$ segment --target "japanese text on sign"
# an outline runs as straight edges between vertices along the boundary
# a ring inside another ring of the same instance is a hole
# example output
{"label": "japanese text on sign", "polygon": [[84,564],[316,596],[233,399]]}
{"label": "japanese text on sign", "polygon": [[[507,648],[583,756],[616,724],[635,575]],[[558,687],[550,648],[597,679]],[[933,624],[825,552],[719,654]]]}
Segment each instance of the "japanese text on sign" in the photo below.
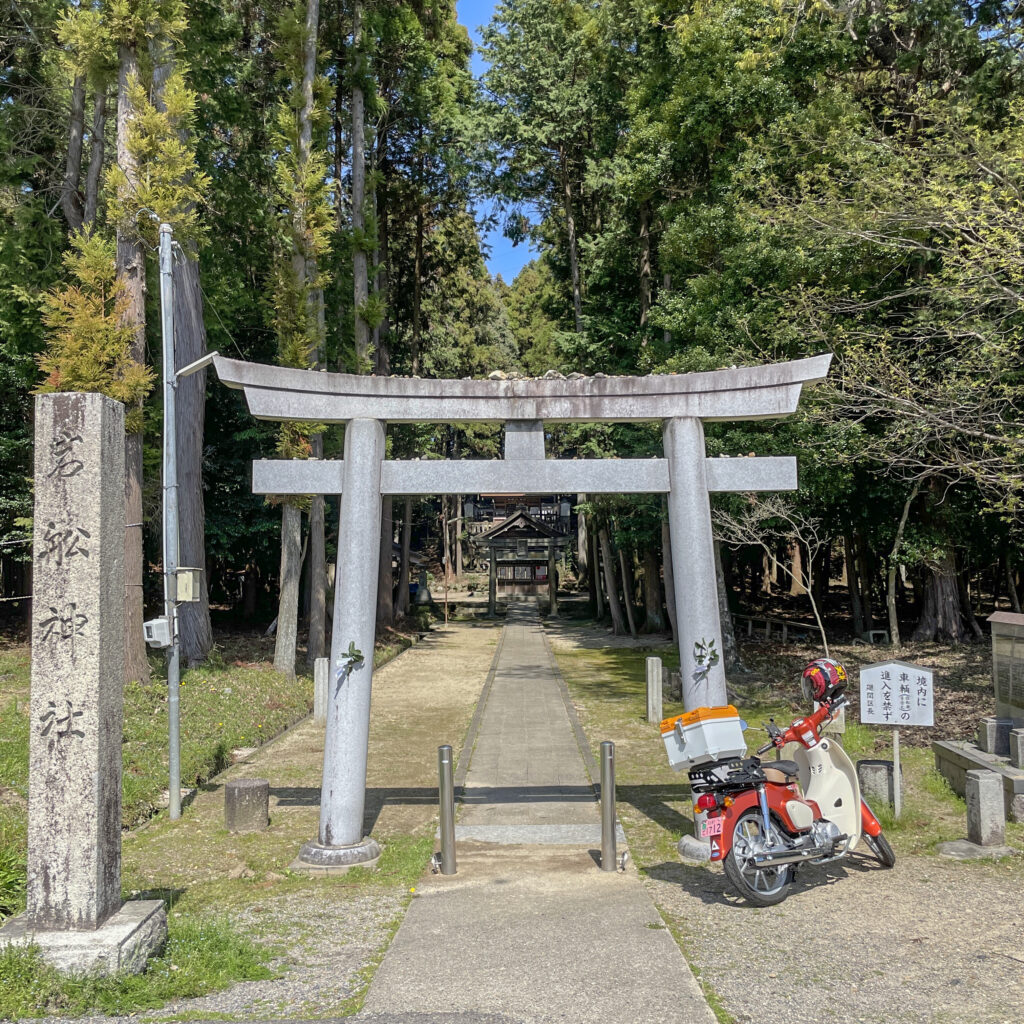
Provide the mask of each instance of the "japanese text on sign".
{"label": "japanese text on sign", "polygon": [[860,718],[863,723],[889,725],[894,727],[929,726],[934,725],[933,704],[933,671],[924,667],[902,662],[889,662],[861,667],[860,672]]}

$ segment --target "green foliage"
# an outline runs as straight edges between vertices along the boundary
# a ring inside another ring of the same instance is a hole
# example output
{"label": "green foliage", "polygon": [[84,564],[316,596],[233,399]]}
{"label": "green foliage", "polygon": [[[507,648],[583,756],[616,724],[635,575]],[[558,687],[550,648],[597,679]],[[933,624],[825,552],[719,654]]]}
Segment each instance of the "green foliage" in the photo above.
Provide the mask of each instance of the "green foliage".
{"label": "green foliage", "polygon": [[[15,524],[31,516],[32,408],[30,393],[38,378],[35,357],[44,347],[43,298],[59,278],[63,267],[57,257],[63,245],[63,225],[53,212],[63,143],[66,77],[53,42],[57,24],[66,6],[61,0],[42,0],[32,5],[31,18],[23,18],[24,9],[3,19],[4,51],[0,79],[4,99],[0,106],[0,423],[0,541],[23,539],[24,531]],[[3,552],[14,561],[28,554],[27,549],[11,547]],[[8,596],[22,590],[7,589]]]}
{"label": "green foliage", "polygon": [[505,313],[495,287],[488,274],[479,250],[479,243],[470,218],[461,213],[437,224],[430,242],[430,253],[439,270],[423,300],[423,312],[426,320],[424,368],[429,376],[444,377],[483,376],[494,370],[510,370],[518,368],[518,354]]}
{"label": "green foliage", "polygon": [[[273,289],[273,321],[278,340],[279,361],[282,365],[306,369],[316,366],[322,357],[325,343],[323,327],[323,261],[329,252],[334,216],[329,202],[330,190],[327,158],[320,139],[325,122],[326,79],[314,75],[311,107],[306,109],[304,91],[304,56],[306,45],[306,4],[301,0],[281,16],[278,25],[282,66],[280,77],[287,93],[277,106],[275,129],[271,137],[276,153],[274,168],[279,237]],[[299,423],[286,423],[281,428],[277,453],[284,458],[304,458],[312,454],[311,437],[322,430]]]}
{"label": "green foliage", "polygon": [[[534,264],[503,295],[525,367],[615,373],[690,372],[833,351],[837,357],[830,383],[804,398],[805,419],[772,425],[707,425],[709,454],[799,452],[802,488],[798,498],[831,537],[854,530],[887,555],[913,481],[925,481],[912,507],[898,561],[913,568],[948,564],[950,555],[984,564],[1020,536],[1024,439],[1021,434],[1019,199],[1020,103],[1019,12],[1000,5],[976,9],[968,20],[955,2],[800,8],[756,0],[711,0],[685,8],[658,0],[584,5],[511,0],[500,5],[487,36],[488,131],[503,145],[491,180],[515,220],[527,201],[543,218],[533,230],[550,284],[541,282]],[[596,502],[593,511],[611,518],[620,543],[656,541],[660,509],[634,499]],[[552,438],[564,453],[627,454],[639,438],[618,424],[611,428],[559,428]],[[566,221],[569,194],[576,214],[584,332],[571,331],[571,257]]]}
{"label": "green foliage", "polygon": [[559,347],[561,333],[558,326],[561,300],[560,291],[546,260],[533,260],[523,268],[510,286],[500,283],[500,294],[519,353],[523,369],[532,376],[541,376],[549,370],[561,368],[563,361]]}
{"label": "green foliage", "polygon": [[842,366],[821,419],[864,425],[846,432],[845,463],[872,460],[896,477],[972,480],[988,506],[1015,518],[1024,497],[1024,428],[1017,412],[1024,406],[1024,385],[1019,370],[1019,333],[1022,323],[1020,282],[1024,257],[1016,227],[1021,215],[1020,189],[1024,182],[1024,105],[1014,100],[997,130],[965,121],[959,111],[936,107],[922,108],[914,131],[868,124],[861,135],[839,139],[806,126],[791,133],[792,145],[830,156],[829,164],[809,168],[794,185],[767,189],[761,178],[758,202],[771,201],[783,230],[813,251],[833,253],[848,268],[788,293],[777,322],[801,320],[805,330],[822,344],[829,340],[841,352]]}
{"label": "green foliage", "polygon": [[57,27],[58,38],[65,50],[64,58],[71,74],[85,74],[95,82],[106,84],[115,71],[115,46],[110,30],[110,23],[103,10],[94,6],[69,6],[64,12]]}
{"label": "green foliage", "polygon": [[347,649],[343,652],[342,659],[343,663],[341,666],[343,674],[348,674],[357,665],[362,663],[365,659],[364,655],[361,650],[355,647],[354,641],[350,641]]}
{"label": "green foliage", "polygon": [[21,911],[25,905],[26,883],[26,862],[13,843],[6,842],[0,836],[0,921]]}
{"label": "green foliage", "polygon": [[[1020,217],[1022,114],[1020,11],[1006,4],[964,5],[942,0],[845,5],[709,0],[683,7],[667,0],[504,0],[484,38],[489,67],[481,84],[471,80],[469,40],[451,5],[364,4],[362,47],[351,47],[351,6],[322,7],[310,109],[303,88],[306,6],[190,1],[170,0],[39,1],[9,21],[0,115],[0,380],[0,537],[18,537],[30,511],[30,394],[52,293],[83,287],[57,256],[70,246],[54,202],[64,179],[72,76],[85,73],[91,95],[111,85],[119,47],[130,47],[140,60],[129,149],[139,163],[140,187],[130,195],[114,160],[114,118],[105,129],[108,188],[95,231],[136,227],[152,242],[150,208],[199,249],[209,347],[265,363],[451,377],[482,376],[493,370],[676,374],[834,350],[832,384],[805,397],[806,418],[772,425],[707,425],[710,454],[799,452],[802,504],[812,507],[831,536],[854,531],[881,555],[890,552],[902,504],[920,478],[898,560],[916,571],[948,556],[988,564],[994,551],[1019,564],[1021,528]],[[241,570],[262,596],[271,591],[278,562],[274,514],[249,493],[248,464],[257,455],[308,456],[317,427],[254,425],[234,395],[210,382],[205,457],[209,579],[221,604],[237,603]],[[552,429],[551,450],[570,456],[658,454],[658,431],[618,425]],[[403,457],[492,451],[493,430],[392,428]],[[642,550],[659,539],[661,510],[658,501],[629,499],[601,504],[618,542]],[[489,280],[479,233],[499,225],[540,252],[511,285]],[[354,231],[349,211],[352,85],[366,97],[366,227]],[[372,265],[369,300],[354,309],[352,255],[360,250]],[[354,364],[353,325],[356,314],[371,325],[374,366]],[[324,431],[325,454],[336,454],[341,434]],[[579,275],[580,322],[574,316],[573,264]]]}
{"label": "green foliage", "polygon": [[103,11],[110,38],[117,44],[134,45],[143,50],[149,42],[162,37],[172,39],[179,37],[186,27],[186,7],[182,0],[104,0]]}
{"label": "green foliage", "polygon": [[43,320],[50,332],[47,350],[38,359],[39,368],[46,377],[36,392],[78,391],[103,393],[127,406],[126,428],[129,433],[141,430],[141,411],[137,406],[151,389],[155,376],[150,368],[134,360],[131,354],[132,328],[123,321],[127,303],[123,285],[116,277],[113,244],[98,234],[90,236],[80,233],[73,236],[63,261],[72,281],[57,288],[45,298]]}
{"label": "green foliage", "polygon": [[128,93],[133,113],[127,146],[137,166],[138,187],[132,188],[123,168],[116,164],[110,167],[106,179],[111,218],[132,234],[137,231],[152,242],[155,238],[158,222],[171,223],[178,243],[201,240],[206,232],[198,211],[209,183],[209,176],[199,169],[190,140],[195,125],[196,95],[187,85],[181,62],[176,60],[173,70],[164,82],[159,103],[152,101],[148,90],[138,76],[129,83]]}

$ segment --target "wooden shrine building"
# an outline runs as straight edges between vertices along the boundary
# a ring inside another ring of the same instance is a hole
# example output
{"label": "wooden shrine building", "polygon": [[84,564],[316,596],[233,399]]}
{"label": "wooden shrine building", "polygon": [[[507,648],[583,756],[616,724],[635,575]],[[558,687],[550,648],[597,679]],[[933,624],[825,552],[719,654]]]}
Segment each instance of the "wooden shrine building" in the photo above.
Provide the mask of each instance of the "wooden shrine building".
{"label": "wooden shrine building", "polygon": [[570,537],[523,510],[519,510],[474,538],[475,545],[488,551],[489,571],[489,615],[494,615],[499,591],[505,596],[520,594],[540,594],[546,589],[548,593],[552,612],[557,612],[557,592],[558,578],[556,560],[569,542]]}

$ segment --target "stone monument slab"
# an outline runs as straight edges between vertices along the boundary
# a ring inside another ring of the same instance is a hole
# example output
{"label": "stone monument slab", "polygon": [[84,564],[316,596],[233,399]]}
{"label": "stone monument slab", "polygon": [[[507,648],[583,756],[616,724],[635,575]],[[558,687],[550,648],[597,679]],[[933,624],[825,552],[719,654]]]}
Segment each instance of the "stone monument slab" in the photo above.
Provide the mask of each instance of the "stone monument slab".
{"label": "stone monument slab", "polygon": [[1020,728],[1010,731],[1010,762],[1012,766],[1018,769],[1024,769],[1024,728]]}
{"label": "stone monument slab", "polygon": [[1013,719],[990,716],[986,716],[979,722],[976,744],[981,751],[1002,757],[1009,757],[1010,751],[1010,734],[1013,728]]}
{"label": "stone monument slab", "polygon": [[988,619],[991,628],[993,664],[992,669],[996,703],[996,718],[1011,719],[1015,727],[1024,726],[1024,614],[1008,612],[995,612]]}
{"label": "stone monument slab", "polygon": [[31,705],[28,883],[28,912],[37,926],[49,929],[94,929],[120,908],[120,814],[124,624],[124,475],[117,465],[124,448],[123,412],[120,405],[95,394],[60,394],[37,399]]}
{"label": "stone monument slab", "polygon": [[27,893],[27,912],[0,930],[0,944],[33,941],[59,966],[83,970],[141,969],[149,952],[164,941],[166,921],[162,900],[121,906],[121,788],[124,652],[124,538],[125,534],[124,413],[121,404],[98,394],[61,393],[36,398],[32,660],[30,714]]}
{"label": "stone monument slab", "polygon": [[864,759],[857,761],[856,768],[863,798],[872,807],[883,804],[895,806],[895,767],[893,761],[882,759]]}

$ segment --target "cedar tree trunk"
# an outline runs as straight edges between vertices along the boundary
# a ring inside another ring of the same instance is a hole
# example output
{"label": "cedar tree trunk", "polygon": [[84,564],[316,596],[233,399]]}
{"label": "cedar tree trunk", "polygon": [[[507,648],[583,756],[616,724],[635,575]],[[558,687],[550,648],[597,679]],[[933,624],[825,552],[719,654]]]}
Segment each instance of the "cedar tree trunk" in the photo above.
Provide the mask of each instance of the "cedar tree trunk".
{"label": "cedar tree trunk", "polygon": [[[126,436],[125,457],[126,468],[125,485],[126,509],[125,564],[126,597],[125,608],[125,661],[126,681],[149,681],[149,668],[143,631],[144,610],[143,591],[144,560],[142,524],[143,439],[141,433],[133,433]],[[144,246],[133,223],[117,225],[116,274],[123,287],[126,301],[124,322],[132,331],[131,357],[141,363],[146,364],[145,321],[146,278]],[[135,46],[123,44],[119,48],[117,139],[118,162],[125,174],[129,189],[138,188],[138,168],[129,145],[129,131],[136,114],[129,98],[129,85],[138,78],[138,58]]]}

